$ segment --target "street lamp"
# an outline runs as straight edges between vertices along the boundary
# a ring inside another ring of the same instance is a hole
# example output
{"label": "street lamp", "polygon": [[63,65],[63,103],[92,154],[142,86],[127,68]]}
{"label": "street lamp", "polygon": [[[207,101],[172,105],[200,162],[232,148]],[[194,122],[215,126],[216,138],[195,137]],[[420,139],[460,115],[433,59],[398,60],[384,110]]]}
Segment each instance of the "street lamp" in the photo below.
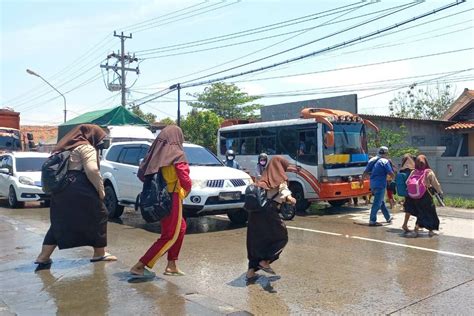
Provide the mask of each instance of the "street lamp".
{"label": "street lamp", "polygon": [[45,82],[57,92],[63,97],[64,103],[64,122],[66,122],[66,99],[64,95],[52,85],[46,80],[41,76],[35,72],[29,69],[26,69],[26,72],[31,75],[39,77],[41,79]]}

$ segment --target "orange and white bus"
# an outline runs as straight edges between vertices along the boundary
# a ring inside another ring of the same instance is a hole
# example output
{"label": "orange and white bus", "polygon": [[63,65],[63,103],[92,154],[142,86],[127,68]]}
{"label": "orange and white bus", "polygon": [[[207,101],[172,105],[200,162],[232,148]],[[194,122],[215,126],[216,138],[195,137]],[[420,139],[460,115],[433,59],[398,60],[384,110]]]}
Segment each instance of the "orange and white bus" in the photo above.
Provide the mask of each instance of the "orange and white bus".
{"label": "orange and white bus", "polygon": [[240,120],[229,120],[224,122],[218,132],[218,156],[223,160],[227,150],[232,149],[236,155],[236,159],[245,171],[253,175],[257,162],[258,154],[265,152],[271,159],[271,155],[283,155],[291,164],[288,173],[290,189],[297,200],[297,211],[305,210],[312,201],[327,201],[334,206],[339,206],[347,202],[349,198],[369,195],[369,180],[365,179],[361,182],[363,172],[368,162],[367,133],[367,128],[371,128],[378,132],[378,128],[371,122],[349,112],[329,109],[307,108],[301,111],[301,118],[266,122],[250,123]]}

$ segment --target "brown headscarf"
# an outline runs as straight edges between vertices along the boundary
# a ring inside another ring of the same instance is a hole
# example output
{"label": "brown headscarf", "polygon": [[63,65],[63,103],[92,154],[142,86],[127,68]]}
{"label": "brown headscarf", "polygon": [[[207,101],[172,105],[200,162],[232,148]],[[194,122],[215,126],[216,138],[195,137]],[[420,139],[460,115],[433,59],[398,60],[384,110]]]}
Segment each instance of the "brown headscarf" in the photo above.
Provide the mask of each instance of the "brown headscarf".
{"label": "brown headscarf", "polygon": [[408,169],[410,170],[414,170],[415,168],[415,162],[411,154],[405,154],[402,159],[401,164],[400,170]]}
{"label": "brown headscarf", "polygon": [[420,170],[431,169],[429,165],[428,161],[425,155],[419,155],[416,157],[415,164],[415,169]]}
{"label": "brown headscarf", "polygon": [[97,145],[107,136],[106,132],[102,130],[99,126],[92,124],[82,124],[75,127],[64,136],[58,143],[52,152],[60,152],[73,149],[81,145],[89,144],[96,148]]}
{"label": "brown headscarf", "polygon": [[288,169],[289,163],[283,156],[276,156],[271,159],[263,173],[260,179],[256,184],[258,186],[267,190],[272,190],[270,189],[278,188],[280,184],[288,180],[286,173],[287,169]]}
{"label": "brown headscarf", "polygon": [[143,161],[140,165],[138,173],[138,177],[143,180],[144,176],[145,176],[157,173],[161,167],[170,166],[180,162],[187,162],[183,148],[184,137],[180,127],[173,125],[169,125],[163,129],[153,143]]}

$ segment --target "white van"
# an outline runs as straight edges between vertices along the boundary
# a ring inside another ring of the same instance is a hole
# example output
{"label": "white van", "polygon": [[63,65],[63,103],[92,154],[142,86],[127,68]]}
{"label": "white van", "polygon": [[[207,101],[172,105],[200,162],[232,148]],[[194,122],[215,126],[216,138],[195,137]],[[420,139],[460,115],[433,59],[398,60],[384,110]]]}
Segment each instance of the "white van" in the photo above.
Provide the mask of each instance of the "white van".
{"label": "white van", "polygon": [[106,147],[113,143],[119,142],[132,141],[153,141],[156,137],[149,129],[143,126],[129,125],[124,125],[120,126],[106,126],[107,137],[105,139]]}
{"label": "white van", "polygon": [[[183,202],[183,208],[184,216],[198,216],[214,214],[227,214],[231,221],[240,224],[245,223],[247,219],[247,212],[243,209],[245,189],[252,181],[249,175],[243,171],[227,167],[213,154],[207,149],[198,145],[184,143],[184,150],[190,166],[190,175],[192,182],[192,190]],[[147,153],[151,143],[144,141],[133,141],[112,143],[100,162],[102,176],[104,180],[105,192],[105,203],[111,218],[121,217],[125,206],[134,206],[142,189],[142,183],[137,177],[138,166],[140,161]]]}

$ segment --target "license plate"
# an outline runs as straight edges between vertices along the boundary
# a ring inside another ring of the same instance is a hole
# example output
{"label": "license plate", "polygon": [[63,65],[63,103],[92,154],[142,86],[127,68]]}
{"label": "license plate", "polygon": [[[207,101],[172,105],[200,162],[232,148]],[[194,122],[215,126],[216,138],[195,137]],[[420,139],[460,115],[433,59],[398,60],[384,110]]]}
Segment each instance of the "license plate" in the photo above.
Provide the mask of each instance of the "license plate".
{"label": "license plate", "polygon": [[363,184],[362,186],[360,182],[351,182],[351,189],[358,189],[363,188]]}
{"label": "license plate", "polygon": [[240,200],[241,196],[241,192],[221,192],[219,195],[219,200],[225,201],[236,200]]}

